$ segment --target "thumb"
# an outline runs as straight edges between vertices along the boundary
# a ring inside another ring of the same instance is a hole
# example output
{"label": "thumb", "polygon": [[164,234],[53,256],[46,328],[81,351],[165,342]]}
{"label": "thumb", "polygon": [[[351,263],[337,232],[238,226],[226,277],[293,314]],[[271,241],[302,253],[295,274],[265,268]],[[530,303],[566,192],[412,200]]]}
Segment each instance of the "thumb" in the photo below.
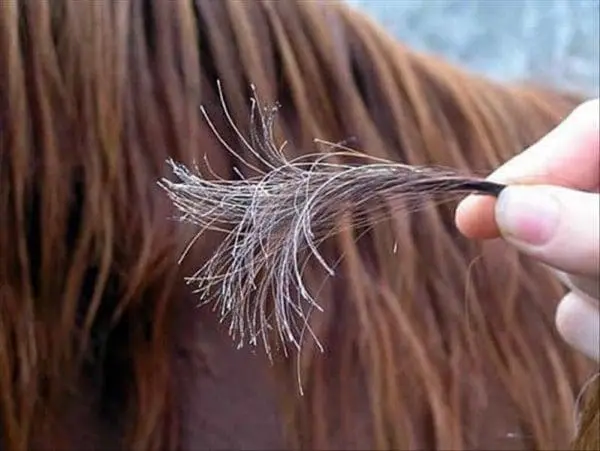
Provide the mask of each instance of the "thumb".
{"label": "thumb", "polygon": [[582,192],[554,186],[508,186],[499,196],[495,210],[496,220],[503,238],[525,253],[557,269],[568,273],[597,278],[600,271],[600,195],[593,193]]}

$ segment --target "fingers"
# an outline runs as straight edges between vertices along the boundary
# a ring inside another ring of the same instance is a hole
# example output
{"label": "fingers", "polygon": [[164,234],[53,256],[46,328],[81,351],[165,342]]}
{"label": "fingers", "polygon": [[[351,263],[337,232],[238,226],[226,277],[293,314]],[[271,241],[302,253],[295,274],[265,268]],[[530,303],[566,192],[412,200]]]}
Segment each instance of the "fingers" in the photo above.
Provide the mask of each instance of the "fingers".
{"label": "fingers", "polygon": [[590,277],[571,275],[561,271],[553,270],[556,276],[571,290],[577,293],[587,295],[596,302],[600,309],[600,279],[597,277]]}
{"label": "fingers", "polygon": [[503,238],[520,250],[557,269],[570,273],[586,276],[598,277],[600,270],[600,195],[556,187],[534,186],[510,186],[502,192],[496,204],[496,219]]}
{"label": "fingers", "polygon": [[587,102],[575,109],[562,123],[532,146],[506,163],[490,176],[491,180],[507,183],[556,185],[587,191],[597,188],[600,178],[600,106],[599,99]]}
{"label": "fingers", "polygon": [[[585,103],[579,107],[560,125],[534,145],[505,164],[490,176],[490,180],[507,183],[557,185],[580,190],[591,191],[597,189],[600,181],[600,104],[597,99]],[[474,195],[466,198],[459,206],[456,212],[456,225],[463,234],[471,238],[486,239],[499,237],[499,230],[494,219],[494,208],[495,200],[487,196],[478,196]]]}
{"label": "fingers", "polygon": [[497,200],[482,196],[469,196],[459,206],[456,213],[456,223],[460,231],[468,237],[486,239],[501,236],[520,250],[556,269],[559,276],[573,291],[563,298],[556,313],[556,325],[564,340],[589,357],[600,360],[600,278],[600,195],[582,191],[598,191],[600,181],[600,102],[596,100],[580,106],[559,126],[536,144],[504,165],[490,176],[491,180],[509,184]]}
{"label": "fingers", "polygon": [[470,195],[460,202],[456,210],[455,217],[455,222],[458,229],[462,234],[469,238],[478,239],[491,239],[499,237],[499,231],[494,216],[494,212],[496,200],[489,196],[474,195]]}
{"label": "fingers", "polygon": [[555,319],[557,328],[565,341],[579,351],[591,358],[600,361],[600,311],[596,303],[583,295],[572,292],[564,297],[560,303],[557,310]]}

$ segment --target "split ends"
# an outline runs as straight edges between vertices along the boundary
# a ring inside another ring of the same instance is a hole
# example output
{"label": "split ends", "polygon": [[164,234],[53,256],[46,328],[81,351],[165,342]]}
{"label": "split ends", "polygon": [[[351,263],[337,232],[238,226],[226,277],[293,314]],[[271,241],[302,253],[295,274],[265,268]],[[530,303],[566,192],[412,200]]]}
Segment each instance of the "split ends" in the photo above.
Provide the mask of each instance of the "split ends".
{"label": "split ends", "polygon": [[[284,153],[284,146],[275,142],[273,130],[277,108],[262,108],[254,92],[251,111],[250,135],[247,139],[235,124],[226,106],[222,90],[219,84],[220,99],[228,122],[245,149],[234,150],[218,132],[203,108],[202,111],[209,125],[223,146],[243,165],[257,174],[246,178],[237,168],[238,181],[219,178],[211,169],[208,177],[203,176],[197,168],[193,171],[183,165],[169,160],[176,181],[164,179],[160,182],[180,214],[180,219],[200,227],[196,239],[208,230],[224,232],[224,239],[212,256],[197,272],[186,280],[195,286],[202,304],[211,303],[218,312],[222,322],[229,321],[229,332],[238,345],[263,343],[267,353],[271,357],[271,330],[275,331],[285,352],[288,344],[300,350],[305,333],[311,334],[319,347],[319,342],[309,325],[310,311],[323,310],[304,282],[304,271],[309,260],[316,260],[329,276],[335,275],[334,267],[320,254],[319,247],[329,237],[339,231],[339,218],[349,212],[360,212],[352,226],[368,227],[394,212],[408,213],[424,207],[429,200],[445,201],[473,193],[498,196],[504,185],[477,178],[463,176],[452,170],[430,167],[416,167],[369,157],[340,145],[331,144],[329,151],[289,159]],[[342,164],[346,157],[365,158],[365,164]],[[242,155],[249,153],[258,164],[249,163]]]}

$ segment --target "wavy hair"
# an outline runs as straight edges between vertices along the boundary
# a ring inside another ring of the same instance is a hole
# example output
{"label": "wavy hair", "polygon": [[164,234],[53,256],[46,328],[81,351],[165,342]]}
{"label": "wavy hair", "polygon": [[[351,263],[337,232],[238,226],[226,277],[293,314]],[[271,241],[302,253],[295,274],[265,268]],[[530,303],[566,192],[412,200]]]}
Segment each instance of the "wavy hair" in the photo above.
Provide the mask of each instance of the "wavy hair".
{"label": "wavy hair", "polygon": [[[184,406],[192,397],[181,380],[224,377],[211,371],[210,351],[201,348],[218,319],[211,316],[191,334],[182,332],[188,306],[198,301],[184,280],[211,255],[219,236],[203,235],[181,265],[177,261],[196,230],[173,220],[174,207],[156,181],[169,176],[168,157],[185,164],[208,161],[219,177],[236,179],[236,166],[200,113],[202,104],[230,144],[244,152],[235,134],[228,132],[215,85],[219,79],[234,122],[245,133],[250,132],[251,83],[263,101],[281,104],[275,134],[288,140],[289,157],[315,152],[314,137],[334,142],[346,140],[369,155],[411,165],[439,165],[477,173],[494,168],[548,132],[578,104],[583,97],[531,85],[503,85],[466,72],[439,59],[407,49],[362,14],[338,2],[282,1],[162,1],[158,0],[38,1],[0,1],[0,433],[3,450],[87,448],[194,449],[200,447],[184,430],[201,426]],[[409,216],[392,214],[368,232],[349,226],[323,245],[323,256],[344,256],[336,277],[325,279],[316,266],[307,270],[324,312],[312,316],[311,326],[325,347],[322,353],[308,342],[299,356],[279,356],[264,370],[273,377],[261,385],[243,371],[230,377],[256,386],[260,396],[276,398],[279,406],[256,446],[313,449],[564,449],[572,435],[574,398],[593,366],[564,345],[554,330],[553,311],[563,290],[545,269],[498,243],[469,243],[454,230],[452,205],[439,205]],[[208,389],[192,401],[234,428],[233,409],[253,417],[242,395],[231,409],[210,398]],[[182,372],[181,360],[202,360],[194,374]],[[304,396],[298,396],[297,372],[303,375]],[[217,438],[212,447],[232,447],[231,442]],[[227,349],[221,352],[224,360],[238,358]],[[285,442],[267,439],[284,434]]]}

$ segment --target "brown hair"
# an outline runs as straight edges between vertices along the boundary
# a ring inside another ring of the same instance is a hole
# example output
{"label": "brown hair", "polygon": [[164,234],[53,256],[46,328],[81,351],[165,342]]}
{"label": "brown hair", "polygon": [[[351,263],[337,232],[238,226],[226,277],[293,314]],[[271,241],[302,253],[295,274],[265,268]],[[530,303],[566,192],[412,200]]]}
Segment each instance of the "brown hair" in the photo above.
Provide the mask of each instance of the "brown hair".
{"label": "brown hair", "polygon": [[581,413],[581,417],[578,422],[577,436],[574,441],[572,449],[580,451],[592,451],[600,449],[600,383],[596,376],[596,380],[592,385],[588,399]]}
{"label": "brown hair", "polygon": [[[6,450],[68,447],[79,428],[66,426],[71,404],[87,406],[73,414],[82,424],[91,414],[102,426],[92,439],[98,447],[114,447],[115,440],[132,449],[173,449],[180,446],[182,408],[176,360],[183,346],[178,331],[182,305],[196,301],[184,281],[210,252],[215,240],[203,237],[182,266],[177,260],[195,230],[172,221],[173,206],[155,182],[168,175],[167,156],[185,164],[206,159],[222,177],[236,178],[234,165],[199,114],[203,103],[222,131],[225,123],[214,86],[220,78],[237,126],[249,130],[249,85],[255,84],[261,99],[282,104],[277,132],[290,140],[290,155],[314,152],[313,137],[335,142],[353,137],[353,146],[375,156],[410,164],[433,164],[483,172],[497,166],[550,130],[580,101],[580,97],[528,86],[503,86],[464,72],[437,59],[405,49],[364,16],[337,2],[277,1],[73,1],[31,2],[0,2],[0,391],[1,439]],[[486,246],[464,241],[453,229],[451,204],[400,219],[392,216],[358,240],[361,230],[347,229],[324,246],[328,256],[346,255],[335,278],[326,280],[318,296],[326,312],[313,316],[313,328],[327,349],[321,354],[308,344],[299,359],[305,395],[297,396],[295,357],[277,359],[275,370],[289,446],[312,449],[335,448],[562,448],[572,435],[573,398],[591,367],[574,354],[554,332],[553,309],[563,290],[545,270],[496,242]],[[389,252],[398,243],[399,254]]]}

